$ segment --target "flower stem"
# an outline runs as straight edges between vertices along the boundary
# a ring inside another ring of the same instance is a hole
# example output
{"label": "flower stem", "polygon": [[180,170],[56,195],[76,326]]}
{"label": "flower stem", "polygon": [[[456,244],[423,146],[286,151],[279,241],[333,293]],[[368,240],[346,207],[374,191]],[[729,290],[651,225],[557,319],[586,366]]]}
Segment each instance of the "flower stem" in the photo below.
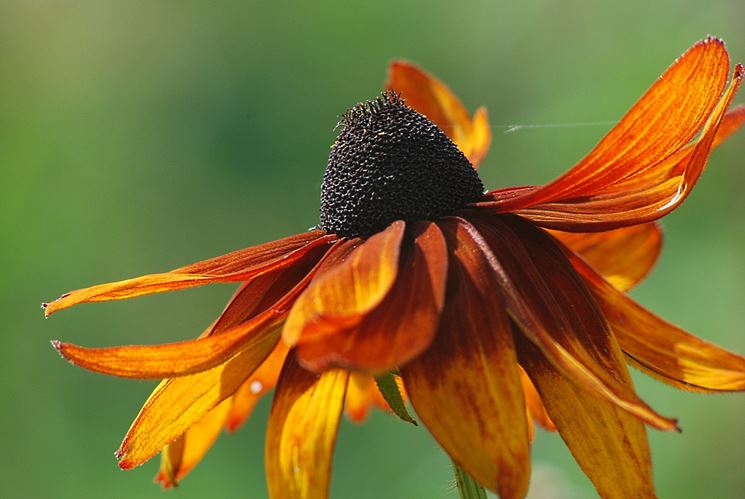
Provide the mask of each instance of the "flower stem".
{"label": "flower stem", "polygon": [[486,499],[486,493],[484,488],[460,467],[453,462],[453,468],[456,481],[456,485],[461,499]]}

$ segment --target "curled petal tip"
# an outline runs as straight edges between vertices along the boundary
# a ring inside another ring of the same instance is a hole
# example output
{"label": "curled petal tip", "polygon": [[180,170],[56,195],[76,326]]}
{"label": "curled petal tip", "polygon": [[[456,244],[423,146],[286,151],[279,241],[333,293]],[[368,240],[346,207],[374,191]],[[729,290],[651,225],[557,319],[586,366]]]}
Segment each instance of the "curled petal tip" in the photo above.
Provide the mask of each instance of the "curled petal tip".
{"label": "curled petal tip", "polygon": [[62,352],[62,344],[60,340],[51,340],[50,342],[52,346],[58,353],[64,357],[63,353]]}

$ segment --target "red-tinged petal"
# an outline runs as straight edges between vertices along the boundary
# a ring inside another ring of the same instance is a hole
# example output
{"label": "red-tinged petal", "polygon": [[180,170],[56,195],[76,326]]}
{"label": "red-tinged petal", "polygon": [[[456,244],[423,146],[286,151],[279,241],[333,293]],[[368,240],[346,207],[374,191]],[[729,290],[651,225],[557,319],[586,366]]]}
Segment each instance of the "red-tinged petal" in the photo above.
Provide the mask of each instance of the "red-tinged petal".
{"label": "red-tinged petal", "polygon": [[405,222],[396,220],[383,231],[372,236],[353,251],[340,263],[326,272],[319,272],[319,275],[300,296],[290,312],[283,333],[283,340],[290,345],[315,339],[326,334],[330,334],[356,326],[373,309],[385,298],[392,286],[398,273],[400,247],[405,231]]}
{"label": "red-tinged petal", "polygon": [[708,392],[745,390],[745,358],[692,335],[658,317],[637,303],[627,295],[618,291],[578,257],[572,255],[572,263],[588,284],[608,320],[621,347],[632,362],[647,373],[667,383],[682,389]]}
{"label": "red-tinged petal", "polygon": [[593,196],[608,186],[660,162],[674,154],[686,145],[704,126],[719,100],[726,83],[729,66],[729,57],[723,43],[717,39],[707,38],[692,47],[672,65],[667,70],[587,156],[571,169],[556,180],[524,196],[502,203],[502,211],[511,211],[574,198]]}
{"label": "red-tinged petal", "polygon": [[66,293],[53,302],[43,305],[46,316],[81,303],[127,299],[142,295],[182,289],[219,282],[229,282],[244,281],[275,269],[284,268],[293,264],[314,248],[327,246],[336,240],[336,236],[326,234],[322,231],[316,230],[241,250],[208,260],[185,266],[166,273],[153,274],[111,283],[103,284]]}
{"label": "red-tinged petal", "polygon": [[472,119],[465,107],[449,88],[436,78],[411,63],[399,60],[390,63],[386,88],[402,95],[407,105],[422,114],[444,131],[466,156],[475,168],[487,153],[491,139],[491,133],[485,108],[481,107],[477,110]]}
{"label": "red-tinged petal", "polygon": [[226,399],[206,414],[203,418],[193,425],[173,443],[166,446],[161,452],[161,466],[156,478],[156,482],[160,482],[164,488],[174,487],[198,464],[220,435],[224,423],[230,408],[231,399]]}
{"label": "red-tinged petal", "polygon": [[269,418],[266,441],[265,458],[269,496],[273,499],[324,499],[328,496],[331,468],[334,446],[345,397],[349,373],[342,370],[332,370],[319,375],[304,370],[294,361],[294,354],[290,353],[280,376]]}
{"label": "red-tinged petal", "polygon": [[487,256],[500,282],[509,313],[525,335],[534,342],[561,373],[596,396],[604,398],[656,428],[666,430],[677,429],[676,420],[660,416],[637,396],[631,385],[627,383],[626,366],[620,349],[606,320],[583,281],[575,272],[556,241],[543,231],[515,216],[504,215],[481,219],[472,219],[474,226],[462,220],[461,225],[478,243]]}
{"label": "red-tinged petal", "polygon": [[548,431],[556,431],[556,426],[551,420],[535,387],[527,374],[522,367],[519,368],[520,378],[522,386],[526,409],[529,421],[535,421]]}
{"label": "red-tinged petal", "polygon": [[586,233],[574,233],[555,231],[549,232],[572,251],[578,254],[605,278],[618,289],[622,291],[628,291],[645,278],[652,269],[657,260],[662,248],[663,236],[662,231],[658,223],[653,222],[604,232]]}
{"label": "red-tinged petal", "polygon": [[[243,351],[217,367],[192,375],[164,380],[154,391],[146,402],[129,430],[116,454],[121,468],[128,469],[141,465],[182,434],[215,406],[232,395],[245,380],[251,374],[261,365],[275,347],[276,343],[266,342],[251,349]],[[274,338],[279,339],[279,330]]]}
{"label": "red-tinged petal", "polygon": [[232,397],[232,403],[226,421],[226,428],[232,432],[237,430],[248,419],[259,399],[275,387],[289,349],[281,340],[266,360],[245,381]]}
{"label": "red-tinged petal", "polygon": [[[281,326],[293,301],[308,284],[322,263],[317,263],[321,255],[316,252],[311,252],[293,266],[285,269],[275,270],[256,279],[238,293],[221,317],[209,332],[198,339],[159,345],[140,345],[100,348],[87,348],[65,343],[53,342],[54,347],[73,364],[94,371],[123,377],[155,379],[188,375],[215,367],[243,349],[256,348],[267,342],[274,344],[276,340],[276,332]],[[239,322],[250,315],[244,322]],[[237,324],[227,329],[230,324]]]}
{"label": "red-tinged petal", "polygon": [[446,236],[451,254],[449,265],[448,296],[436,337],[430,348],[401,369],[402,377],[412,403],[420,419],[455,462],[484,486],[499,493],[502,498],[524,497],[528,487],[530,472],[529,445],[526,416],[511,330],[494,273],[474,242],[461,230],[452,223],[442,221],[441,226]]}
{"label": "red-tinged petal", "polygon": [[[537,387],[547,411],[577,462],[595,486],[600,496],[606,498],[655,498],[650,452],[645,429],[642,422],[620,409],[614,404],[590,394],[560,373],[535,345],[516,333],[516,339],[520,361]],[[631,381],[625,370],[623,375],[630,385]]]}
{"label": "red-tinged petal", "polygon": [[652,221],[661,218],[675,209],[685,200],[698,180],[705,167],[721,122],[743,78],[743,67],[737,64],[732,82],[717,105],[690,154],[671,168],[665,161],[638,174],[630,174],[622,180],[604,190],[599,190],[574,198],[513,210],[518,214],[544,227],[573,232],[603,231]]}
{"label": "red-tinged petal", "polygon": [[320,372],[330,367],[340,367],[377,373],[387,372],[405,363],[423,351],[431,343],[438,324],[444,301],[447,273],[448,252],[444,237],[437,225],[431,222],[417,222],[410,237],[403,246],[400,267],[396,281],[387,296],[377,307],[364,317],[358,326],[332,335],[326,335],[316,340],[300,343],[297,351],[298,359],[303,367]]}

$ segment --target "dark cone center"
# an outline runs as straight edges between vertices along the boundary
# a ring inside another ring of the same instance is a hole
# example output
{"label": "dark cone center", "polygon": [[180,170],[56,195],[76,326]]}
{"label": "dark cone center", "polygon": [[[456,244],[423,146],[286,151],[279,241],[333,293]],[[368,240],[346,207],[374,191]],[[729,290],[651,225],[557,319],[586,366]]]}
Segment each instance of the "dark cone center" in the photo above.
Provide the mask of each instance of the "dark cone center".
{"label": "dark cone center", "polygon": [[376,99],[356,106],[342,115],[340,124],[343,128],[332,148],[324,175],[321,191],[320,224],[322,229],[345,237],[366,236],[381,230],[393,221],[401,219],[409,221],[435,218],[451,214],[468,203],[479,199],[483,193],[484,187],[476,171],[455,144],[434,124],[422,115],[405,105],[402,99],[391,93],[385,93]]}

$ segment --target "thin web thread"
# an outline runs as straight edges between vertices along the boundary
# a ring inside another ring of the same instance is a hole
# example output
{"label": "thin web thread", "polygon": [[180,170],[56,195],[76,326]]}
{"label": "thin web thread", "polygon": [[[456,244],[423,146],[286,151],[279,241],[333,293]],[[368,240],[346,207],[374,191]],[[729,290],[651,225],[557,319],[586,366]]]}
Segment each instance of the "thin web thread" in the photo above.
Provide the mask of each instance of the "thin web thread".
{"label": "thin web thread", "polygon": [[613,125],[617,123],[617,121],[597,121],[595,122],[584,122],[564,123],[542,124],[519,124],[499,125],[491,126],[491,128],[498,129],[504,129],[504,134],[509,134],[526,129],[539,129],[562,128],[596,127]]}

